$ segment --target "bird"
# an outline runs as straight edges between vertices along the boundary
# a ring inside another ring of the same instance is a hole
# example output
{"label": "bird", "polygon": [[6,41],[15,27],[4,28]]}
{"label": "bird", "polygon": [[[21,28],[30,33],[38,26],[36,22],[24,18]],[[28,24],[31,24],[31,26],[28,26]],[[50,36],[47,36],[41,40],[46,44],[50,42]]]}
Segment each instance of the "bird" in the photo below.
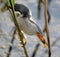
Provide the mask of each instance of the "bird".
{"label": "bird", "polygon": [[14,8],[17,19],[18,24],[20,29],[25,33],[29,35],[35,35],[39,38],[42,43],[43,43],[44,47],[48,47],[48,45],[45,39],[44,38],[42,30],[40,28],[33,19],[32,16],[31,10],[26,6],[22,4],[19,4],[15,3],[14,6]]}

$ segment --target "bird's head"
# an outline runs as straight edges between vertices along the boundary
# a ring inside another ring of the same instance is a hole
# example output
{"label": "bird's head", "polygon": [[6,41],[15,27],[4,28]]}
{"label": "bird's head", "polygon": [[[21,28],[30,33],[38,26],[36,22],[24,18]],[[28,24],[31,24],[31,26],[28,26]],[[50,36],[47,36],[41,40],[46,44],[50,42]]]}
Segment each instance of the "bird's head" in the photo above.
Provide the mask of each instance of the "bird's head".
{"label": "bird's head", "polygon": [[22,16],[24,18],[33,16],[31,15],[31,11],[25,6],[21,4],[15,4],[14,6],[15,12],[17,16],[17,17]]}

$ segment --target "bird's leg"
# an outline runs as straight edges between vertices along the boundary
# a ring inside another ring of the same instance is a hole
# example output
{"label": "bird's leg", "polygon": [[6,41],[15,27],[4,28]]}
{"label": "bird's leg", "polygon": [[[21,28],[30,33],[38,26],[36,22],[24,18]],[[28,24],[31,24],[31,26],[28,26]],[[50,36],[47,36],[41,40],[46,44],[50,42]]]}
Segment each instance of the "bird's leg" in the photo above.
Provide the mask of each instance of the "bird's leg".
{"label": "bird's leg", "polygon": [[38,38],[41,40],[44,45],[45,48],[49,47],[48,46],[48,45],[43,36],[44,35],[42,35],[39,33],[37,33]]}

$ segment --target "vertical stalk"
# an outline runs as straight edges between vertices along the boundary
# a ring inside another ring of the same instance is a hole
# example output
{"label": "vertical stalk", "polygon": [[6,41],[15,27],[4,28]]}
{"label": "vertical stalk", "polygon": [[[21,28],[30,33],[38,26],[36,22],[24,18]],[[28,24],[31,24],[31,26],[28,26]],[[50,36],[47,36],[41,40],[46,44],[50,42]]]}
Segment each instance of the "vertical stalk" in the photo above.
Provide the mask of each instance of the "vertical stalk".
{"label": "vertical stalk", "polygon": [[47,9],[47,2],[46,4],[47,0],[43,0],[44,6],[44,12],[45,20],[46,32],[48,44],[48,52],[49,56],[47,57],[51,57],[51,53],[50,42],[50,37],[49,32],[48,21]]}
{"label": "vertical stalk", "polygon": [[31,57],[35,57],[37,52],[40,45],[38,42],[33,52]]}
{"label": "vertical stalk", "polygon": [[[13,5],[12,4],[11,0],[9,0],[10,4],[12,8],[11,11],[12,9],[12,14],[14,23],[16,27],[19,37],[20,40],[23,48],[24,50],[24,54],[25,52],[26,57],[29,57],[27,51],[23,40],[25,37],[23,33],[22,33],[18,24],[17,19],[15,14]],[[11,13],[11,12],[10,11],[10,13]]]}
{"label": "vertical stalk", "polygon": [[[11,44],[13,45],[13,43],[15,39],[14,37],[16,33],[16,29],[15,28],[13,35],[12,34]],[[9,45],[9,49],[6,57],[10,57],[10,56],[12,50],[12,46],[10,46]]]}
{"label": "vertical stalk", "polygon": [[14,21],[16,28],[18,32],[18,34],[20,38],[19,38],[21,42],[21,44],[24,46],[22,46],[24,50],[24,52],[26,56],[27,57],[29,57],[26,49],[25,45],[23,41],[23,38],[25,38],[23,34],[20,29],[16,20],[16,17],[13,9],[12,9]]}

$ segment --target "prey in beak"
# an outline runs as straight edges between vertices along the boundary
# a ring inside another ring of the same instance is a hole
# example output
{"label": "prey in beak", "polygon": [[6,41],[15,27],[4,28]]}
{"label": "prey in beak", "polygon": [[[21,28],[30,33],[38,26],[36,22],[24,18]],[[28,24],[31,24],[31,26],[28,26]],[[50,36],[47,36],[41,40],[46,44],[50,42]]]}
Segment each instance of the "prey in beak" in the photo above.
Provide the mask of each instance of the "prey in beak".
{"label": "prey in beak", "polygon": [[45,48],[48,48],[48,45],[44,38],[44,36],[39,33],[37,33],[38,38],[40,39],[43,44]]}

